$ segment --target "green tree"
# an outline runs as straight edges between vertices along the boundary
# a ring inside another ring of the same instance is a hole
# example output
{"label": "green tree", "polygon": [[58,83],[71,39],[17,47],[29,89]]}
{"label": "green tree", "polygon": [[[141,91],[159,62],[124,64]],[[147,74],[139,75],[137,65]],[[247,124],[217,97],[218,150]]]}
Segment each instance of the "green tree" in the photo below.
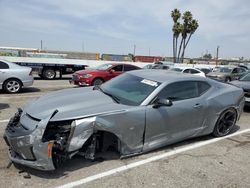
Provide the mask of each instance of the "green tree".
{"label": "green tree", "polygon": [[[174,9],[171,13],[171,16],[174,22],[172,30],[173,32],[173,55],[174,63],[183,63],[183,61],[185,53],[186,48],[192,36],[195,32],[199,26],[198,21],[194,19],[192,13],[189,11],[184,12],[183,15],[183,17],[178,9]],[[182,38],[178,49],[178,39],[181,34],[181,36]],[[182,21],[182,23],[179,21],[181,17]]]}
{"label": "green tree", "polygon": [[205,55],[204,53],[203,58],[208,59],[212,59],[212,55],[209,53],[206,54]]}

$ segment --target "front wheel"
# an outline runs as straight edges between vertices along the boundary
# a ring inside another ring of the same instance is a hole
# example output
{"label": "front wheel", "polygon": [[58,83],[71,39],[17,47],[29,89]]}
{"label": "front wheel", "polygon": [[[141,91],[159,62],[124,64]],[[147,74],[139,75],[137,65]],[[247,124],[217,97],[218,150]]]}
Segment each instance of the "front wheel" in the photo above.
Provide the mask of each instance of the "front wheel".
{"label": "front wheel", "polygon": [[229,134],[234,127],[237,119],[237,113],[235,109],[231,108],[229,109],[228,109],[223,112],[218,119],[214,128],[213,135],[217,137],[221,137],[226,135]]}
{"label": "front wheel", "polygon": [[231,78],[230,77],[226,77],[225,80],[226,84],[227,83],[231,81]]}
{"label": "front wheel", "polygon": [[9,93],[16,93],[20,91],[22,86],[22,85],[21,81],[20,81],[16,79],[10,79],[5,82],[3,87],[6,92]]}
{"label": "front wheel", "polygon": [[92,85],[94,86],[99,85],[100,85],[105,81],[101,80],[103,79],[97,78],[95,79],[94,80]]}

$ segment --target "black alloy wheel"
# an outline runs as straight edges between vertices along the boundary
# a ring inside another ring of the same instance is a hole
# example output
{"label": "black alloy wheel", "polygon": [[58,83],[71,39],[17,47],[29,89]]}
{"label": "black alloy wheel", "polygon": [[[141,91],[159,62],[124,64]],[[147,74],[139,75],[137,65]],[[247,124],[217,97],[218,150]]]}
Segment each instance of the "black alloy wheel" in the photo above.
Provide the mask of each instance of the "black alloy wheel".
{"label": "black alloy wheel", "polygon": [[213,133],[213,135],[217,137],[221,137],[226,135],[229,134],[234,127],[237,119],[237,113],[235,109],[231,108],[222,113],[216,123]]}

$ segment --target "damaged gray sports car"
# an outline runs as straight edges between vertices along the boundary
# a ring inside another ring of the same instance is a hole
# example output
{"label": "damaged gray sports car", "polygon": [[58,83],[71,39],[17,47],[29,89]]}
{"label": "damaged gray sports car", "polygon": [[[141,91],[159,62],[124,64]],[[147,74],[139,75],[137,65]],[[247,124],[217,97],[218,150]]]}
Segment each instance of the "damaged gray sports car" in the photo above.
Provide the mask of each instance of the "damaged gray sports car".
{"label": "damaged gray sports car", "polygon": [[43,170],[54,170],[67,160],[78,154],[87,159],[94,160],[96,156],[112,147],[118,153],[121,158],[143,153],[173,143],[199,136],[211,134],[215,136],[226,136],[234,127],[236,122],[240,117],[244,104],[244,95],[243,90],[234,86],[198,76],[155,70],[140,70],[126,73],[100,86],[68,89],[50,93],[31,102],[25,107],[17,112],[7,125],[4,137],[9,149],[9,155],[12,162]]}

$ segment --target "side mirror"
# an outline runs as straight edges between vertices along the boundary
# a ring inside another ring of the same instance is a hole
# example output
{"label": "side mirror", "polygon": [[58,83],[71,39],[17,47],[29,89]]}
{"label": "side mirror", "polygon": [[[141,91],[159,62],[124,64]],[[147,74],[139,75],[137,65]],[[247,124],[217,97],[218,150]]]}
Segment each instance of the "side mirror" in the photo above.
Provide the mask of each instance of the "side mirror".
{"label": "side mirror", "polygon": [[158,108],[162,106],[172,106],[173,104],[171,100],[169,99],[165,99],[161,98],[155,101],[157,102],[153,105],[153,108]]}

